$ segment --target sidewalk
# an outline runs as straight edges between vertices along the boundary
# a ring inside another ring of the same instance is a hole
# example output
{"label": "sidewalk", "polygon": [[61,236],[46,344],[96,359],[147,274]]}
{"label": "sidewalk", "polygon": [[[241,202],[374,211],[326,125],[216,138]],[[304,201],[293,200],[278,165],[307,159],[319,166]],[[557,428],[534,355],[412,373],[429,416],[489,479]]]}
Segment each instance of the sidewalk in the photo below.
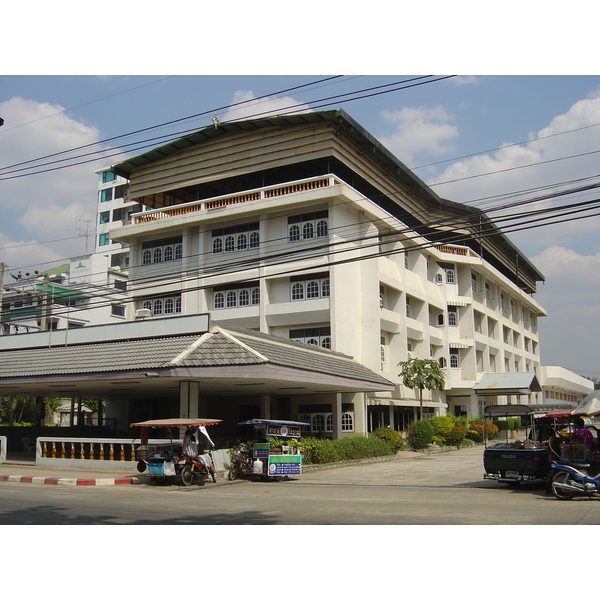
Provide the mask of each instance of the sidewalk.
{"label": "sidewalk", "polygon": [[146,474],[140,474],[135,468],[130,470],[117,469],[111,470],[100,470],[49,467],[36,465],[34,459],[21,458],[16,455],[8,455],[6,461],[0,464],[0,482],[7,482],[71,486],[80,485],[94,486],[99,485],[109,486],[113,485],[150,483],[150,477]]}

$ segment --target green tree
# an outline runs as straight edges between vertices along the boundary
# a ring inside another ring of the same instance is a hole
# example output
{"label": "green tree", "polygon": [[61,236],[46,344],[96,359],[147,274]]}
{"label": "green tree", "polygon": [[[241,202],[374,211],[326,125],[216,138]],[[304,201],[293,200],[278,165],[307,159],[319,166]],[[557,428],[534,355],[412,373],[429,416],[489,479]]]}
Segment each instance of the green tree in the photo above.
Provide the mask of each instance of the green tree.
{"label": "green tree", "polygon": [[420,414],[420,420],[423,420],[423,389],[434,390],[443,390],[445,385],[445,377],[437,362],[433,360],[413,358],[406,361],[400,362],[401,371],[399,375],[404,386],[419,390]]}

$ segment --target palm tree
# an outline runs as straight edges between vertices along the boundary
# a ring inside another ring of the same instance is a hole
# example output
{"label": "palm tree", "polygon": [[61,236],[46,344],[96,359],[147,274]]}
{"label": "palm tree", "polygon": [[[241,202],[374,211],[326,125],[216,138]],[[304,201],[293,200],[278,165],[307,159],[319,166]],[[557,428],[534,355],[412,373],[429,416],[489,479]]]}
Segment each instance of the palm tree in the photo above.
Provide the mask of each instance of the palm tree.
{"label": "palm tree", "polygon": [[412,358],[406,361],[402,361],[397,365],[401,367],[400,377],[404,386],[419,390],[420,412],[420,420],[423,420],[423,389],[434,390],[443,390],[445,385],[445,377],[437,362],[433,360]]}

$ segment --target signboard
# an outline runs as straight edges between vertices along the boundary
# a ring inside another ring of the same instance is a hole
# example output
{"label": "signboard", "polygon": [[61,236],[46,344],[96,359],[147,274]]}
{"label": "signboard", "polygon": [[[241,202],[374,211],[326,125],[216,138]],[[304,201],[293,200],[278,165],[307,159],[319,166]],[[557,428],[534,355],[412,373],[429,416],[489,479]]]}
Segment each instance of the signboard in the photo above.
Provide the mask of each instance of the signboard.
{"label": "signboard", "polygon": [[255,442],[253,445],[253,458],[266,458],[269,456],[270,442],[263,443]]}
{"label": "signboard", "polygon": [[298,475],[302,475],[302,457],[299,455],[269,455],[268,460],[268,467],[267,472],[269,476],[277,476]]}
{"label": "signboard", "polygon": [[267,429],[267,436],[286,437],[299,438],[301,435],[301,430],[300,426],[288,425],[281,425],[277,424],[269,423]]}

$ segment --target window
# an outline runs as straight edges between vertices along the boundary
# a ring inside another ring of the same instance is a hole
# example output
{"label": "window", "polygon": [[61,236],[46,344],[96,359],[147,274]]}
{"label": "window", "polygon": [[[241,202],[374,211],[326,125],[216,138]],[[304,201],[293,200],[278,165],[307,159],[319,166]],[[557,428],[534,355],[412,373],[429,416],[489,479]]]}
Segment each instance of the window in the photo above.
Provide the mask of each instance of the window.
{"label": "window", "polygon": [[459,350],[455,348],[451,348],[450,351],[450,368],[454,369],[459,368]]}
{"label": "window", "polygon": [[291,289],[291,301],[314,299],[330,296],[330,288],[329,273],[319,273],[306,276],[295,276],[290,279]]}
{"label": "window", "polygon": [[455,284],[455,271],[452,269],[446,269],[446,283],[449,284]]}
{"label": "window", "polygon": [[438,364],[440,368],[444,369],[447,368],[447,359],[444,357],[440,357],[438,360]]}
{"label": "window", "polygon": [[109,223],[110,221],[110,211],[104,211],[100,213],[99,218],[99,223],[102,224]]}
{"label": "window", "polygon": [[487,302],[490,302],[491,300],[491,295],[490,284],[486,282],[485,285],[485,297]]}
{"label": "window", "polygon": [[349,412],[346,412],[342,414],[341,424],[342,428],[342,431],[354,431],[353,418],[353,413]]}
{"label": "window", "polygon": [[410,318],[411,317],[411,313],[410,298],[408,295],[406,298],[406,316]]}
{"label": "window", "polygon": [[182,237],[176,237],[174,238],[164,239],[147,242],[142,243],[142,265],[147,265],[155,263],[168,262],[175,260],[181,260],[183,256]]}
{"label": "window", "polygon": [[150,310],[153,317],[154,316],[180,314],[182,309],[181,296],[170,296],[166,297],[145,299],[141,304],[141,308]]}
{"label": "window", "polygon": [[224,287],[213,290],[213,309],[218,310],[218,309],[255,306],[260,304],[260,289],[257,283],[255,282],[249,285],[240,287]]}
{"label": "window", "polygon": [[475,273],[471,273],[471,286],[473,294],[474,294],[478,293],[477,278],[476,274]]}
{"label": "window", "polygon": [[259,247],[260,243],[259,222],[229,227],[216,229],[212,231],[212,253],[217,254],[224,252],[236,252],[245,251],[249,249],[255,249]]}
{"label": "window", "polygon": [[317,432],[325,430],[325,419],[324,415],[320,414],[316,414],[312,416],[311,425],[311,430]]}
{"label": "window", "polygon": [[98,244],[100,246],[108,245],[110,243],[109,234],[110,233],[103,233],[99,235],[99,239]]}
{"label": "window", "polygon": [[458,326],[457,309],[455,306],[448,306],[448,325],[451,326]]}
{"label": "window", "polygon": [[111,201],[113,198],[113,188],[107,188],[109,189],[101,190],[100,195],[100,201],[103,202]]}
{"label": "window", "polygon": [[292,285],[292,300],[303,300],[304,298],[304,288],[303,284],[299,283],[297,283]]}
{"label": "window", "polygon": [[331,349],[331,327],[315,327],[313,328],[309,328],[294,330],[290,330],[289,335],[290,340],[316,345],[320,346],[324,348]]}
{"label": "window", "polygon": [[439,313],[437,316],[437,325],[439,326],[443,326],[444,324],[444,315],[443,313]]}
{"label": "window", "polygon": [[123,280],[119,280],[117,278],[114,282],[114,287],[122,291],[126,291],[127,289],[127,281]]}
{"label": "window", "polygon": [[108,171],[106,171],[102,173],[102,183],[107,183],[115,180],[116,179],[116,175],[112,172]]}
{"label": "window", "polygon": [[125,317],[125,308],[124,306],[112,304],[111,307],[111,315],[121,317]]}
{"label": "window", "polygon": [[441,273],[437,273],[435,279],[435,283],[439,285],[442,284],[443,284],[444,280],[443,274]]}
{"label": "window", "polygon": [[323,238],[328,236],[328,210],[325,210],[288,217],[288,238],[289,242],[297,242],[301,240],[309,240]]}
{"label": "window", "polygon": [[381,369],[383,370],[386,360],[386,340],[384,336],[380,336],[380,357]]}

